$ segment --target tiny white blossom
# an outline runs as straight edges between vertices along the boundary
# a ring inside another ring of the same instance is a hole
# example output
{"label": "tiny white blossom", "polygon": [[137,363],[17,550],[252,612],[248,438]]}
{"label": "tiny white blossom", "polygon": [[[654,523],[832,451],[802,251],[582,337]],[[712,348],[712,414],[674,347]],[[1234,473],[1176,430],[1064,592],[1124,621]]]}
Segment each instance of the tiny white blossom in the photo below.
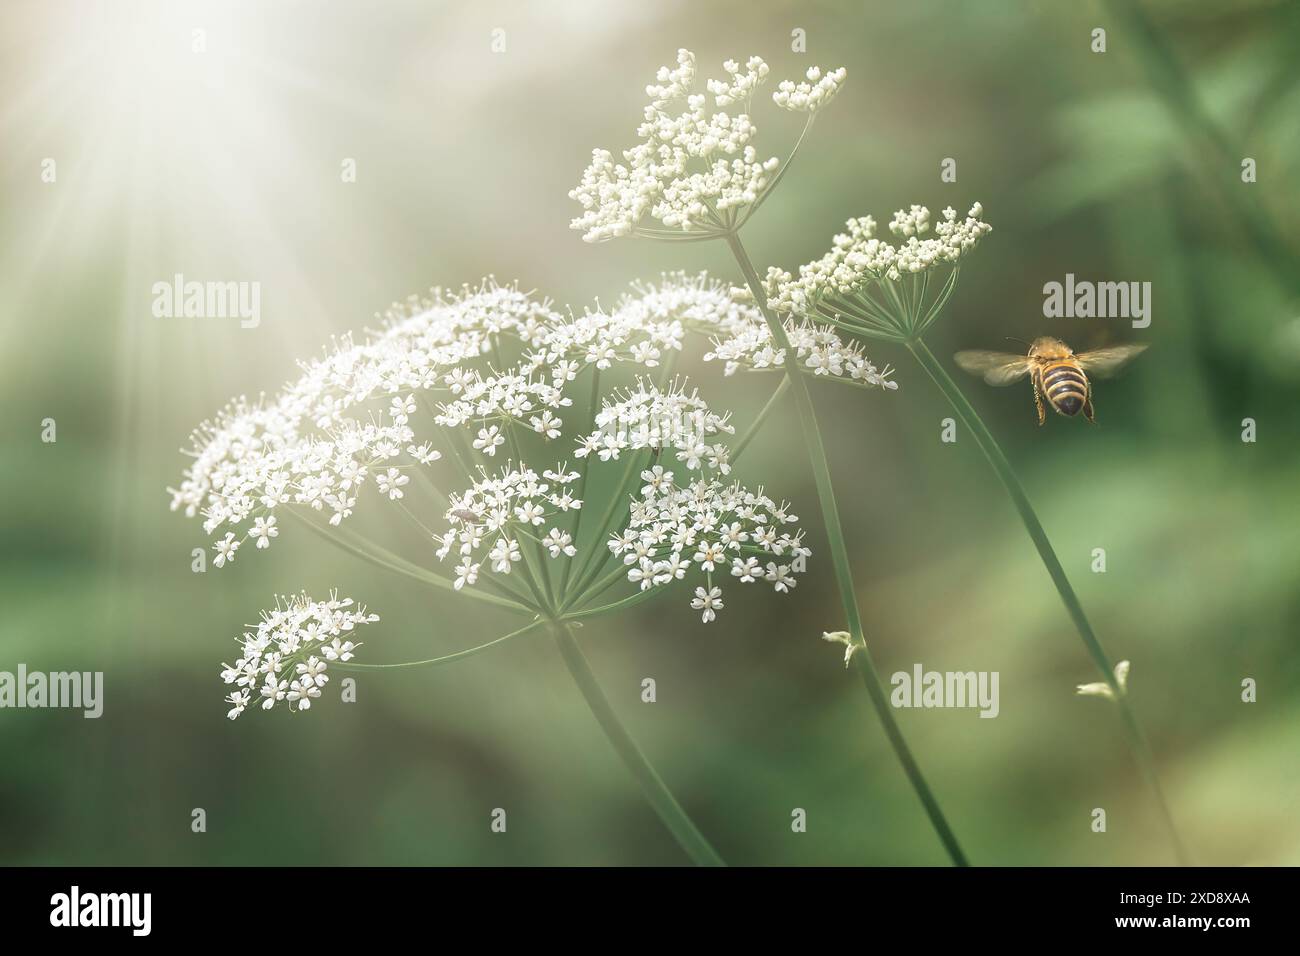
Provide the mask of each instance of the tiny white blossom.
{"label": "tiny white blossom", "polygon": [[562,554],[572,558],[576,553],[576,548],[572,543],[572,535],[557,528],[552,528],[542,540],[543,546],[547,548],[552,558],[558,558]]}
{"label": "tiny white blossom", "polygon": [[702,610],[702,622],[709,623],[716,619],[716,610],[724,608],[721,598],[722,593],[720,587],[712,587],[707,591],[702,587],[697,587],[691,605],[695,610]]}
{"label": "tiny white blossom", "polygon": [[387,495],[390,500],[396,500],[403,497],[402,487],[410,482],[410,477],[403,474],[394,466],[376,477],[376,483],[379,493]]}
{"label": "tiny white blossom", "polygon": [[498,427],[494,425],[486,428],[481,428],[473,442],[473,448],[480,451],[489,456],[495,456],[497,447],[505,443],[505,438]]}
{"label": "tiny white blossom", "polygon": [[217,552],[213,560],[213,565],[218,568],[222,567],[228,562],[233,560],[235,553],[240,546],[240,541],[236,539],[234,533],[227,533],[225,538],[215,544],[213,549]]}
{"label": "tiny white blossom", "polygon": [[278,536],[279,532],[276,524],[277,518],[274,516],[256,518],[248,536],[256,539],[256,548],[263,549],[269,547],[270,539]]}

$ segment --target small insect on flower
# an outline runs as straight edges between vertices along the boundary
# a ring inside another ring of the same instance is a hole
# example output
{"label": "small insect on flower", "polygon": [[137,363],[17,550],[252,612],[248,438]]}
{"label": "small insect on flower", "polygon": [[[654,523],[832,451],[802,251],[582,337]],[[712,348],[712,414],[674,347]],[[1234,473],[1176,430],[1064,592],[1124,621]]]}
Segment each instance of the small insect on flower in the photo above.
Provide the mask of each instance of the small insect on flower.
{"label": "small insect on flower", "polygon": [[321,690],[328,682],[328,662],[349,662],[360,645],[347,638],[358,625],[380,621],[378,615],[368,613],[364,606],[354,607],[353,599],[339,599],[335,591],[327,601],[314,601],[305,594],[278,597],[275,609],[263,611],[258,625],[240,639],[241,653],[234,664],[223,664],[222,680],[237,687],[225,700],[232,705],[227,715],[233,721],[248,707],[253,693],[260,695],[262,709],[270,710],[278,703],[285,701],[290,710],[308,710],[321,695]]}
{"label": "small insect on flower", "polygon": [[1099,378],[1112,375],[1146,348],[1147,344],[1131,344],[1101,349],[1077,354],[1061,340],[1046,336],[1037,338],[1029,347],[1027,355],[975,350],[955,353],[954,360],[965,371],[981,376],[990,385],[1005,387],[1029,375],[1039,426],[1045,425],[1046,415],[1043,397],[1060,416],[1075,417],[1081,410],[1089,423],[1095,423],[1091,384],[1087,372]]}

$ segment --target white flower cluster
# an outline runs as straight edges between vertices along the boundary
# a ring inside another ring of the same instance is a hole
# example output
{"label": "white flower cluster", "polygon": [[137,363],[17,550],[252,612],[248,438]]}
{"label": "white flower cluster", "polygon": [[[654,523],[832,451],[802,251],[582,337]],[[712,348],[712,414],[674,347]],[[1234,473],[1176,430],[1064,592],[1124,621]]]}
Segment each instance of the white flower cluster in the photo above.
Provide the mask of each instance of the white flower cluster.
{"label": "white flower cluster", "polygon": [[769,268],[765,284],[770,306],[780,311],[803,315],[814,313],[818,304],[828,295],[851,295],[870,283],[884,279],[897,280],[906,274],[918,274],[941,264],[954,265],[971,252],[992,227],[982,220],[983,208],[975,202],[964,220],[958,220],[955,210],[950,207],[943,210],[941,221],[933,227],[934,235],[926,237],[931,229],[929,209],[919,206],[896,212],[890,224],[890,231],[905,240],[896,245],[876,237],[876,221],[870,216],[847,220],[845,232],[834,236],[830,250],[819,259],[799,267],[798,278],[778,268]]}
{"label": "white flower cluster", "polygon": [[347,639],[357,625],[379,621],[378,615],[368,613],[363,605],[353,609],[353,599],[339,599],[335,591],[327,601],[314,601],[305,594],[277,598],[276,609],[263,612],[261,622],[241,639],[241,653],[234,664],[223,664],[221,675],[224,684],[236,686],[225,701],[232,706],[227,715],[233,721],[247,708],[256,694],[263,710],[271,710],[277,703],[285,702],[291,711],[308,710],[329,679],[326,673],[328,662],[351,661],[359,644]]}
{"label": "white flower cluster", "polygon": [[[729,114],[722,109],[737,103],[747,104],[770,70],[760,57],[751,57],[743,68],[733,60],[724,64],[727,80],[707,80],[706,87],[719,111],[709,111],[707,95],[692,92],[696,75],[694,54],[679,49],[676,68],[662,67],[646,91],[650,99],[637,132],[640,142],[623,153],[624,163],[616,162],[611,151],[596,148],[579,184],[568,195],[583,206],[583,214],[573,219],[570,227],[583,231],[585,241],[599,241],[635,234],[655,235],[639,226],[646,216],[659,221],[672,234],[705,230],[721,233],[730,229],[741,209],[759,203],[780,161],[775,157],[761,159],[752,141],[757,131],[747,113]],[[774,99],[783,108],[811,112],[828,103],[844,79],[843,68],[823,75],[815,69],[808,72],[809,83],[783,83]]]}
{"label": "white flower cluster", "polygon": [[[780,369],[785,353],[773,347],[769,328],[752,300],[729,286],[709,278],[706,272],[695,276],[676,272],[663,275],[659,284],[636,283],[613,312],[622,327],[670,328],[703,335],[713,346],[703,359],[724,361],[724,374],[731,375],[741,368],[757,370]],[[817,325],[806,319],[785,321],[785,331],[798,356],[813,373],[871,386],[893,389],[898,385],[889,378],[893,371],[887,367],[882,371],[869,361],[860,343],[842,339],[832,327]]]}
{"label": "white flower cluster", "polygon": [[704,572],[706,585],[696,588],[692,604],[707,624],[723,606],[721,587],[714,584],[714,575],[728,573],[742,583],[769,581],[777,592],[786,592],[796,584],[796,575],[811,552],[802,543],[803,532],[792,534],[780,528],[798,521],[785,502],[779,505],[760,491],[754,493],[737,483],[725,484],[713,477],[701,477],[685,485],[676,484],[673,473],[658,466],[641,473],[646,484],[632,504],[629,526],[608,542],[608,548],[628,566],[627,578],[644,590],[683,579],[689,571]]}
{"label": "white flower cluster", "polygon": [[753,325],[763,325],[763,319],[757,309],[736,299],[731,286],[710,278],[706,271],[693,276],[681,271],[662,274],[659,284],[634,282],[629,293],[621,298],[614,313],[625,324],[650,328],[665,326],[677,327],[709,337],[721,335],[726,336]]}
{"label": "white flower cluster", "polygon": [[675,382],[666,392],[640,379],[636,388],[617,395],[615,401],[604,400],[602,408],[595,416],[595,430],[581,440],[575,454],[579,459],[595,454],[601,461],[618,460],[622,451],[649,449],[660,452],[666,449],[676,450],[678,460],[691,470],[699,470],[706,462],[708,467],[726,474],[730,471],[730,450],[724,443],[708,441],[709,437],[721,434],[734,434],[735,428],[728,424],[730,413],[718,414],[712,411],[694,389],[688,394],[684,382]]}
{"label": "white flower cluster", "polygon": [[[456,548],[460,559],[454,584],[456,589],[476,584],[482,563],[474,560],[483,547],[488,546],[487,560],[495,573],[507,575],[522,558],[519,538],[521,534],[540,539],[540,528],[558,514],[581,509],[582,501],[574,497],[571,487],[581,476],[561,465],[538,476],[531,468],[508,466],[496,476],[485,475],[463,494],[451,496],[446,518],[453,526],[443,535],[434,537],[440,546],[436,553],[441,561]],[[568,532],[553,525],[541,540],[552,558],[575,556],[576,549]]]}
{"label": "white flower cluster", "polygon": [[[478,422],[480,440],[489,431],[499,437],[501,428],[515,421],[549,438],[558,437],[562,420],[555,415],[554,411],[572,404],[572,400],[563,394],[562,387],[545,377],[537,378],[515,371],[484,375],[476,370],[456,369],[446,377],[459,398],[443,404],[435,420],[438,424],[455,428]],[[502,440],[484,449],[490,457]]]}
{"label": "white flower cluster", "polygon": [[[345,335],[272,400],[238,401],[194,434],[193,462],[179,489],[170,489],[173,509],[203,515],[205,531],[218,537],[214,566],[223,567],[249,539],[263,549],[280,535],[277,512],[287,508],[325,510],[334,525],[351,515],[362,487],[371,482],[379,496],[398,502],[408,494],[412,468],[441,458],[419,427],[462,430],[476,457],[495,460],[520,427],[552,441],[566,433],[559,413],[573,405],[565,390],[588,365],[601,369],[621,362],[655,369],[693,333],[726,342],[745,336],[760,350],[767,329],[755,307],[736,301],[727,285],[676,273],[655,286],[638,285],[611,311],[564,317],[530,296],[491,281],[456,294],[411,300],[386,314],[383,327],[360,344]],[[680,378],[663,389],[640,377],[631,388],[604,396],[574,452],[581,459],[618,460],[623,452],[652,452],[639,497],[632,500],[631,537],[620,538],[639,556],[631,578],[649,587],[681,578],[695,564],[707,574],[708,589],[698,589],[693,604],[710,621],[721,606],[721,591],[712,581],[719,560],[744,583],[766,579],[780,591],[790,588],[808,550],[780,526],[795,519],[767,498],[721,481],[730,471],[730,414],[716,412]],[[533,564],[533,555],[572,559],[577,555],[576,522],[564,516],[583,507],[582,474],[563,464],[539,474],[522,462],[511,461],[448,500],[446,533],[434,536],[440,561],[457,552],[453,589],[477,585],[480,573],[522,573],[535,601],[509,580],[495,582],[540,612],[550,603],[550,579]],[[232,719],[254,702],[307,710],[325,683],[328,661],[351,659],[355,646],[345,637],[356,625],[379,619],[334,596],[321,603],[302,595],[279,603],[244,640],[237,663],[223,667]],[[827,374],[862,374],[869,365],[828,361]],[[668,466],[693,474],[694,484],[678,487]],[[513,341],[514,367],[503,367],[502,338]],[[811,346],[823,353],[839,343],[833,335]],[[740,91],[747,81],[737,72],[733,85]]]}
{"label": "white flower cluster", "polygon": [[650,368],[658,367],[672,351],[682,351],[684,328],[680,319],[670,316],[655,318],[639,312],[619,308],[610,314],[596,309],[560,322],[549,330],[545,348],[539,359],[554,367],[573,371],[589,364],[603,370],[619,363],[628,363]]}
{"label": "white flower cluster", "polygon": [[539,348],[559,314],[520,290],[490,281],[449,296],[436,289],[430,299],[415,299],[388,312],[384,330],[361,345],[344,336],[325,357],[303,364],[301,376],[271,401],[238,400],[192,434],[191,464],[178,488],[170,488],[172,509],[203,515],[205,533],[225,535],[216,542],[213,564],[219,568],[233,560],[244,539],[253,538],[261,549],[279,534],[275,510],[293,504],[329,513],[333,525],[350,516],[368,476],[378,471],[380,492],[391,499],[408,479],[400,470],[436,461],[442,454],[416,435],[410,422],[417,409],[416,394],[427,390],[450,395],[440,420],[461,425],[471,418],[516,419],[543,433],[558,433],[558,421],[550,411],[566,403],[552,383],[534,380],[523,372],[482,375],[467,365],[488,355],[501,335],[515,338],[528,347]]}
{"label": "white flower cluster", "polygon": [[[811,321],[787,318],[782,321],[786,336],[801,363],[815,375],[831,377],[889,390],[897,389],[897,383],[891,380],[892,369],[886,366],[882,371],[868,360],[861,346],[853,340],[845,341],[829,326],[820,326]],[[774,347],[770,329],[765,325],[744,328],[728,338],[714,338],[712,351],[705,354],[704,361],[717,360],[724,362],[724,373],[729,376],[742,367],[756,370],[780,369],[785,361],[785,350]]]}
{"label": "white flower cluster", "polygon": [[778,107],[794,112],[814,113],[827,105],[840,90],[845,80],[847,71],[843,68],[823,73],[819,67],[813,66],[806,71],[806,81],[797,84],[789,80],[782,81],[772,98]]}

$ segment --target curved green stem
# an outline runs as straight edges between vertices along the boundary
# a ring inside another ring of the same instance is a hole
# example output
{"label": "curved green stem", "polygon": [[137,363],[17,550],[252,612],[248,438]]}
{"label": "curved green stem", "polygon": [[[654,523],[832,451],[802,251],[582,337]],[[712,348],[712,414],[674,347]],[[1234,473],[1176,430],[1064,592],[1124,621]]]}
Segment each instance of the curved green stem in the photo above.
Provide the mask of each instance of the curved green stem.
{"label": "curved green stem", "polygon": [[575,578],[570,597],[561,610],[570,609],[578,597],[585,593],[600,571],[607,553],[604,548],[603,537],[611,528],[611,523],[621,507],[626,508],[628,504],[629,481],[634,481],[644,467],[642,452],[629,448],[625,453],[627,460],[620,478],[606,509],[600,518],[592,544]]}
{"label": "curved green stem", "polygon": [[329,533],[291,507],[288,512],[302,522],[311,530],[344,551],[387,570],[407,576],[451,593],[460,593],[479,601],[526,615],[535,614],[534,610],[510,598],[474,590],[457,592],[453,582],[406,559],[373,545],[364,548],[347,540],[342,533]]}
{"label": "curved green stem", "polygon": [[737,443],[732,448],[729,460],[733,465],[746,449],[759,431],[772,411],[783,397],[791,384],[788,376],[783,376],[781,381],[754,421]]}
{"label": "curved green stem", "polygon": [[1153,792],[1180,864],[1187,865],[1189,860],[1167,804],[1155,768],[1153,756],[1139,725],[1115,676],[1113,665],[1098,639],[1029,499],[1014,470],[995,439],[966,397],[922,340],[916,339],[906,343],[910,352],[942,392],[970,431],[1009,494],[1036,549],[1094,663],[1111,689],[1121,714],[1121,720],[1139,768]]}
{"label": "curved green stem", "polygon": [[[640,604],[657,596],[655,587],[643,590],[639,590],[623,598],[607,604],[571,612],[564,615],[563,620],[575,620],[607,614]],[[589,591],[589,599],[594,600],[608,587],[625,576],[622,568],[613,571],[609,577]]]}
{"label": "curved green stem", "polygon": [[418,661],[384,664],[337,662],[331,663],[331,667],[343,670],[385,670],[399,668],[426,666],[438,666],[471,657],[531,632],[546,622],[539,616],[523,627],[486,643],[454,653],[435,658]]}
{"label": "curved green stem", "polygon": [[849,632],[862,649],[854,655],[874,709],[907,776],[918,796],[939,838],[955,865],[966,866],[967,860],[907,744],[897,723],[869,653],[863,633],[849,558],[823,443],[807,383],[782,325],[767,306],[766,294],[738,236],[733,233],[727,236],[728,243],[765,318],[777,348],[784,351],[787,382],[791,382],[817,487],[833,565]]}
{"label": "curved green stem", "polygon": [[559,622],[552,625],[552,631],[565,663],[606,736],[660,818],[689,857],[698,865],[725,866],[724,862],[686,813],[620,721],[602,690],[568,624]]}

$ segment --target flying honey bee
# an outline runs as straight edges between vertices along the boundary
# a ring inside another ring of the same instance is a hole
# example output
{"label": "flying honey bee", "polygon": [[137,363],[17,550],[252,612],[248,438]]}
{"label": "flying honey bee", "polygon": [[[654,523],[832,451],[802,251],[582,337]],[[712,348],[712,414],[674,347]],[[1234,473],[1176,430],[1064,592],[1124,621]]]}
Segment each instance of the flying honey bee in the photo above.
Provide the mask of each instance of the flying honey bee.
{"label": "flying honey bee", "polygon": [[1077,354],[1061,340],[1046,336],[1035,339],[1025,355],[979,350],[958,352],[953,358],[961,368],[973,374],[981,375],[986,383],[996,386],[1009,385],[1028,375],[1031,381],[1040,426],[1045,423],[1046,415],[1043,399],[1059,414],[1072,418],[1081,411],[1090,423],[1095,423],[1091,385],[1087,374],[1107,378],[1148,346],[1144,344],[1121,345]]}

